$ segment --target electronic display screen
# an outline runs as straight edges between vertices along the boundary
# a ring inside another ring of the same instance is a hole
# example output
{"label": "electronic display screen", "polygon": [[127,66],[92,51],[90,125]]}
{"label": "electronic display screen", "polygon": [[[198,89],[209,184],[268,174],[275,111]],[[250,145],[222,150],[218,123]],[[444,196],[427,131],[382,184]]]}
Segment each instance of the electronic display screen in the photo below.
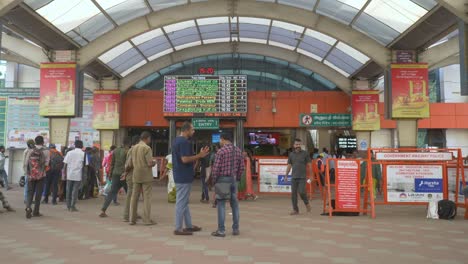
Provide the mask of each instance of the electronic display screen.
{"label": "electronic display screen", "polygon": [[247,110],[247,75],[231,75],[209,76],[202,76],[196,75],[194,76],[165,76],[164,89],[164,116],[168,117],[173,116],[204,116],[227,117],[239,117],[246,116]]}

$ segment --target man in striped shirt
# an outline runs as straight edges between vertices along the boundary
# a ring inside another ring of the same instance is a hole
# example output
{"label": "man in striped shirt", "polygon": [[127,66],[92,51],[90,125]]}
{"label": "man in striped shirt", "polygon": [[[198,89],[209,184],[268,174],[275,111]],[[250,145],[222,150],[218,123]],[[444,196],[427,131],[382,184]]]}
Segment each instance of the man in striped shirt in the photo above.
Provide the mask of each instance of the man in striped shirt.
{"label": "man in striped shirt", "polygon": [[[233,221],[233,235],[239,235],[239,204],[237,198],[237,181],[239,181],[245,169],[244,159],[241,150],[232,144],[232,136],[229,134],[222,134],[220,138],[220,143],[222,147],[217,153],[213,166],[212,171],[213,182],[218,183],[222,182],[225,183],[231,183],[230,190],[231,191],[229,200],[232,209]],[[212,233],[212,236],[223,237],[225,236],[225,200],[217,200],[218,224],[218,230]]]}

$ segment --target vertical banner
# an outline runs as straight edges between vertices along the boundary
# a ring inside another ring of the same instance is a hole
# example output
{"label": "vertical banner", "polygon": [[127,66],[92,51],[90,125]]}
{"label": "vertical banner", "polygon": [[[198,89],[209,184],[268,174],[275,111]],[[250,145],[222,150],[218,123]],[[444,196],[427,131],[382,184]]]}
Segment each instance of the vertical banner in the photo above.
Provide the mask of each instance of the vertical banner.
{"label": "vertical banner", "polygon": [[100,131],[100,137],[101,149],[107,151],[108,151],[113,144],[114,140],[114,131],[106,130],[104,131]]}
{"label": "vertical banner", "polygon": [[360,177],[360,168],[359,161],[355,160],[344,160],[336,159],[336,177],[335,181],[336,193],[335,209],[342,211],[360,210],[360,187],[359,183]]}
{"label": "vertical banner", "polygon": [[391,64],[391,81],[392,87],[391,91],[392,95],[392,118],[429,118],[429,99],[428,76],[428,63],[419,63],[417,64]]}
{"label": "vertical banner", "polygon": [[41,63],[40,68],[40,106],[39,115],[47,117],[72,117],[76,115],[76,70],[77,68],[76,63]]}
{"label": "vertical banner", "polygon": [[378,111],[379,99],[379,91],[368,90],[364,91],[352,91],[352,114],[353,118],[352,123],[352,129],[358,131],[367,131],[380,130],[380,116]]}
{"label": "vertical banner", "polygon": [[119,129],[119,125],[120,115],[119,116],[120,108],[120,90],[98,90],[94,92],[93,113],[93,128],[103,130],[112,130]]}

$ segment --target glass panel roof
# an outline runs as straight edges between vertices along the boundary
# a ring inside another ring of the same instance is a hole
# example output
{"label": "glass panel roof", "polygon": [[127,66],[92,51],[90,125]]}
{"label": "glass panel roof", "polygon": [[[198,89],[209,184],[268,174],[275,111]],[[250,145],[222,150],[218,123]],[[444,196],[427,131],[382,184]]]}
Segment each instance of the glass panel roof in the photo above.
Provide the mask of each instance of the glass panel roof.
{"label": "glass panel roof", "polygon": [[[120,25],[139,17],[150,13],[150,11],[144,1],[145,0],[129,0],[105,10],[117,24]],[[110,2],[108,0],[103,2]]]}
{"label": "glass panel roof", "polygon": [[291,6],[309,10],[313,10],[315,4],[317,0],[279,0],[278,3],[280,4],[289,5]]}
{"label": "glass panel roof", "polygon": [[[139,62],[144,59],[151,61],[175,51],[199,45],[231,41],[231,29],[228,24],[229,18],[225,17],[214,17],[195,20],[184,21],[146,32],[131,39],[131,43],[127,41],[103,54],[98,58],[112,69],[120,73],[134,68],[127,61],[135,61]],[[352,47],[325,34],[293,24],[280,21],[257,18],[240,17],[238,33],[240,42],[249,42],[267,44],[290,50],[293,50],[303,55],[322,62],[326,60],[335,67],[339,68],[342,74],[348,77],[370,60],[370,58]],[[75,38],[79,35],[74,33],[71,37]],[[137,58],[130,58],[129,53]]]}
{"label": "glass panel roof", "polygon": [[[292,6],[308,10],[313,10],[317,13],[331,18],[347,25],[367,35],[383,45],[387,45],[397,38],[401,34],[415,23],[438,4],[436,0],[338,0],[322,0],[316,5],[317,0],[280,0],[276,1],[262,0],[255,0],[258,2],[268,2]],[[315,4],[317,9],[314,10]]]}
{"label": "glass panel roof", "polygon": [[[244,74],[248,75],[249,85],[249,90],[301,90],[306,91],[329,90],[337,90],[336,85],[323,77],[313,72],[298,65],[274,58],[250,54],[221,54],[200,57],[187,60],[164,68],[159,71],[149,75],[135,84],[133,89],[162,89],[163,85],[164,75],[186,75],[197,74],[199,67],[214,67],[216,70],[216,74]],[[238,61],[240,66],[234,69],[232,67],[234,60]]]}
{"label": "glass panel roof", "polygon": [[[64,33],[68,35],[80,45],[84,45],[113,29],[115,24],[121,25],[139,17],[168,8],[192,3],[203,2],[208,0],[195,0],[191,1],[185,0],[24,0],[26,4]],[[360,31],[384,45],[388,45],[401,34],[437,5],[437,0],[323,0],[319,1],[315,0],[256,0],[260,2],[267,2],[296,7],[327,16]],[[229,19],[234,26],[239,18],[217,17],[215,18],[201,18],[196,20],[200,26],[216,24],[227,24]],[[240,17],[239,24],[253,24],[257,26],[263,25],[269,27],[271,19]],[[263,34],[252,36],[257,32],[263,32],[263,29],[244,32],[243,39],[250,39],[254,42],[264,42],[257,40],[268,38]],[[300,26],[290,24],[278,21],[276,27],[300,33]],[[293,43],[286,41],[273,40],[273,42],[289,46]],[[209,39],[219,39],[227,36],[213,35]],[[73,29],[78,36],[70,33]],[[106,14],[100,12],[101,7]],[[107,14],[112,21],[106,18]]]}
{"label": "glass panel roof", "polygon": [[66,33],[100,12],[98,8],[94,4],[91,0],[56,0],[43,7],[37,10],[38,13],[55,26],[62,31]]}
{"label": "glass panel roof", "polygon": [[[327,16],[333,19],[336,19],[345,24],[349,24],[358,13],[360,8],[356,8],[346,3],[342,3],[342,1],[336,0],[329,0],[325,1],[320,1],[317,9],[317,13]],[[360,2],[358,1],[347,1],[355,4]]]}
{"label": "glass panel roof", "polygon": [[426,13],[428,12],[423,8],[409,0],[372,0],[364,11],[366,13],[401,33],[407,29]]}

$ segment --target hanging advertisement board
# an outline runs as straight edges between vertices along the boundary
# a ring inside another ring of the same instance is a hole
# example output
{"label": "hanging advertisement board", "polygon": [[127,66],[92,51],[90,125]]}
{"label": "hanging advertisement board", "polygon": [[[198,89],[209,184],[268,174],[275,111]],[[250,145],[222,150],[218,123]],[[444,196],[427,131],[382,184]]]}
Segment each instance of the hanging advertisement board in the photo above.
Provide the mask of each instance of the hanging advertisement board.
{"label": "hanging advertisement board", "polygon": [[417,64],[391,64],[391,70],[392,118],[428,118],[430,114],[429,111],[429,99],[428,76],[428,63],[419,63]]}
{"label": "hanging advertisement board", "polygon": [[380,129],[380,116],[378,111],[379,99],[379,91],[373,91],[370,90],[366,91],[352,91],[352,126],[353,130],[360,131],[371,131]]}
{"label": "hanging advertisement board", "polygon": [[40,68],[40,102],[39,115],[47,117],[72,117],[76,115],[76,68],[76,63],[41,63]]}

